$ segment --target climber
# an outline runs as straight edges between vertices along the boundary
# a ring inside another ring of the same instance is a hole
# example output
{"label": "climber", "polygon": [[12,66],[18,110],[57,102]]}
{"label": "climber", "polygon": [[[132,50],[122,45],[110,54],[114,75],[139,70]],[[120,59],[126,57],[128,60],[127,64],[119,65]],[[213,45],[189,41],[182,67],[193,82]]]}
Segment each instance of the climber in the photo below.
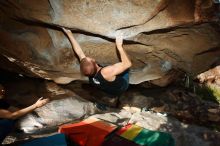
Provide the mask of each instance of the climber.
{"label": "climber", "polygon": [[4,88],[0,83],[0,146],[4,139],[12,130],[14,126],[15,122],[15,120],[33,111],[37,108],[41,107],[50,101],[48,100],[50,99],[43,99],[41,96],[41,98],[37,100],[37,102],[30,106],[19,110],[20,109],[11,106],[3,99],[5,92]]}
{"label": "climber", "polygon": [[123,40],[121,36],[117,36],[116,39],[116,46],[118,51],[120,55],[121,60],[122,61],[115,64],[107,66],[102,66],[96,63],[95,59],[86,56],[82,50],[78,43],[75,39],[71,31],[64,28],[63,29],[64,33],[65,32],[69,39],[73,48],[79,59],[80,63],[80,65],[81,73],[89,77],[89,82],[96,87],[97,87],[102,90],[108,94],[114,96],[109,96],[112,97],[117,97],[123,93],[125,91],[126,91],[129,85],[129,75],[128,71],[132,64],[122,46],[123,42]]}

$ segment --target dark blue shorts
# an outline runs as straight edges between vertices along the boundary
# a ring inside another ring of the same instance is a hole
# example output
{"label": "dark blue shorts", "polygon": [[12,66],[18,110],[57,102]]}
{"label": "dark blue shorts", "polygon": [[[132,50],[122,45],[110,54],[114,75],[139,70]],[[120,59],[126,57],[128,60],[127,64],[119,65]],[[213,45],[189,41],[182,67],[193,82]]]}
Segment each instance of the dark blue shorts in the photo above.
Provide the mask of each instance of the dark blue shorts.
{"label": "dark blue shorts", "polygon": [[8,134],[12,131],[14,127],[15,121],[6,119],[0,119],[0,146],[2,142]]}

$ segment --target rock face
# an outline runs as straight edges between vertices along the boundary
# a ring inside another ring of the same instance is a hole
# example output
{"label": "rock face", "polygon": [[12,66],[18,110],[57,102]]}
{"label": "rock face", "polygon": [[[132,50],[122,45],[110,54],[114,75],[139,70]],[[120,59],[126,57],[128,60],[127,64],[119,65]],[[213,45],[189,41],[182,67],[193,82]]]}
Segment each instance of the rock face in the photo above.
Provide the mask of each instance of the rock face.
{"label": "rock face", "polygon": [[0,33],[1,37],[0,44],[0,52],[1,68],[3,68],[21,73],[30,76],[39,77],[64,84],[76,80],[82,80],[87,79],[81,75],[79,69],[79,63],[60,27],[64,27],[72,29],[74,35],[87,55],[95,58],[101,64],[111,64],[119,61],[114,43],[114,39],[117,34],[123,34],[125,39],[124,46],[134,64],[130,73],[131,77],[130,84],[137,84],[145,81],[156,80],[155,84],[164,86],[173,80],[159,80],[171,73],[183,71],[194,75],[206,70],[219,59],[220,53],[220,34],[214,25],[208,23],[215,20],[214,15],[216,5],[210,0],[136,0],[125,2],[118,0],[112,1],[108,0],[104,1],[98,0],[28,0],[19,1],[9,0],[0,2]]}

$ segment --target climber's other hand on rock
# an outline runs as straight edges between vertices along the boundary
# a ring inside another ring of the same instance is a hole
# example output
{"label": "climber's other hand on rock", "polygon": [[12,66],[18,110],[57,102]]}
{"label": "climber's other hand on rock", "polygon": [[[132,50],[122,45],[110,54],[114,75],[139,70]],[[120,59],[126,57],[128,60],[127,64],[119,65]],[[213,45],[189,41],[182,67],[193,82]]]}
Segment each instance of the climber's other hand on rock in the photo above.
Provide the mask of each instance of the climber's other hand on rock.
{"label": "climber's other hand on rock", "polygon": [[71,30],[67,29],[63,27],[62,26],[62,30],[67,34],[72,33]]}
{"label": "climber's other hand on rock", "polygon": [[122,35],[118,35],[117,37],[116,35],[116,45],[118,46],[122,46],[123,42],[123,38]]}

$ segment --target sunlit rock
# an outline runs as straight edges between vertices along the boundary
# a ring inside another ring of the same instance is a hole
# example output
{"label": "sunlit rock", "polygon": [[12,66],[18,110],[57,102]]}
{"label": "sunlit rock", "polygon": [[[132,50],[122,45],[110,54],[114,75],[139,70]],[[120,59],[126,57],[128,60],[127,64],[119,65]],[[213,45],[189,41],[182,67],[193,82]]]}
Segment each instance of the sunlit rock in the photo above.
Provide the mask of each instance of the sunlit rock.
{"label": "sunlit rock", "polygon": [[74,35],[87,55],[95,58],[98,63],[105,65],[116,63],[120,60],[116,52],[114,41],[116,35],[120,33],[124,35],[124,47],[131,59],[133,63],[130,73],[130,84],[138,84],[142,82],[158,80],[152,83],[160,86],[164,86],[176,79],[165,79],[172,71],[174,77],[181,72],[186,72],[192,75],[196,75],[206,70],[219,59],[220,34],[217,29],[219,26],[209,23],[217,20],[215,13],[217,12],[216,5],[210,0],[139,0],[123,2],[119,0],[112,1],[60,0],[30,0],[17,1],[9,0],[0,2],[0,18],[0,33],[1,37],[0,44],[0,51],[1,67],[5,69],[15,71],[33,77],[39,77],[62,84],[66,84],[74,80],[86,80],[86,78],[80,74],[79,63],[66,37],[59,27],[64,27],[72,29]]}

